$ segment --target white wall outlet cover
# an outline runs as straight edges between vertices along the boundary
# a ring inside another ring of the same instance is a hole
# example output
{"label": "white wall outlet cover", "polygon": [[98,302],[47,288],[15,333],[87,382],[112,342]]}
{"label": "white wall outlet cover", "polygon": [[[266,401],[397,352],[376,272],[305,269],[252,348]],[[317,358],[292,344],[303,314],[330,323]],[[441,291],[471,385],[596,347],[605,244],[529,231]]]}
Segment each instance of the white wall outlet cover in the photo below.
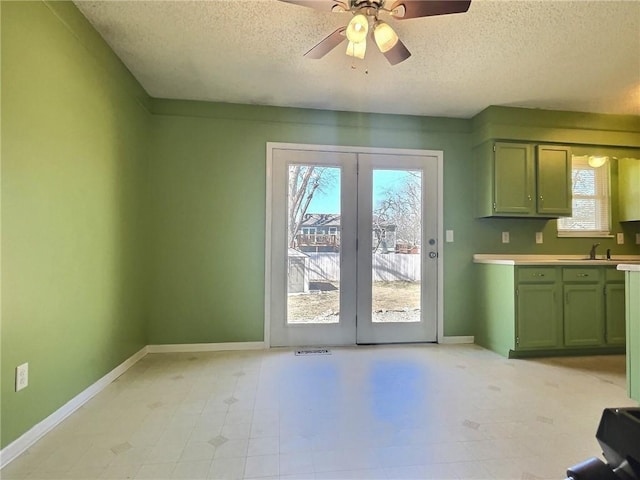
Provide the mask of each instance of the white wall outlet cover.
{"label": "white wall outlet cover", "polygon": [[617,233],[616,236],[617,240],[617,244],[622,245],[620,244],[624,244],[624,233]]}
{"label": "white wall outlet cover", "polygon": [[16,367],[16,373],[15,386],[16,392],[22,390],[28,386],[28,363],[24,363]]}
{"label": "white wall outlet cover", "polygon": [[450,243],[454,242],[454,231],[452,230],[446,230],[446,242]]}
{"label": "white wall outlet cover", "polygon": [[536,232],[535,236],[535,240],[536,244],[542,244],[543,242],[543,232]]}
{"label": "white wall outlet cover", "polygon": [[509,243],[510,241],[510,236],[509,232],[502,232],[502,243]]}

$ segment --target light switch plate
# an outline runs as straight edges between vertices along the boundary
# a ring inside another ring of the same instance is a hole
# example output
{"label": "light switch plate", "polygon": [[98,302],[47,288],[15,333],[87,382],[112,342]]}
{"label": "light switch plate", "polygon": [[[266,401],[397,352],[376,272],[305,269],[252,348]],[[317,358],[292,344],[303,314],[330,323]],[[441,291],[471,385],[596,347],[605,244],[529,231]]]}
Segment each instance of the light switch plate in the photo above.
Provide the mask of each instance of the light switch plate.
{"label": "light switch plate", "polygon": [[454,241],[454,231],[452,230],[446,230],[446,242],[451,243],[455,242]]}
{"label": "light switch plate", "polygon": [[542,244],[543,242],[543,232],[536,232],[535,236],[535,240],[536,244]]}
{"label": "light switch plate", "polygon": [[616,236],[617,240],[617,244],[621,245],[624,244],[624,233],[617,233]]}
{"label": "light switch plate", "polygon": [[509,243],[510,241],[510,236],[509,232],[502,232],[502,243]]}

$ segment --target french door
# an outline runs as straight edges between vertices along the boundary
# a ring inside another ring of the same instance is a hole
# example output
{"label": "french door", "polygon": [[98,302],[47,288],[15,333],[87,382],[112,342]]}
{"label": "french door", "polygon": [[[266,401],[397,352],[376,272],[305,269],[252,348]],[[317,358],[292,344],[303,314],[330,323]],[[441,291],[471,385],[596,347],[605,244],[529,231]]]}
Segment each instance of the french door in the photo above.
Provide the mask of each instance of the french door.
{"label": "french door", "polygon": [[437,341],[438,320],[439,222],[439,183],[442,152],[300,146],[268,144],[266,302],[267,322],[265,335],[272,346],[316,346]]}

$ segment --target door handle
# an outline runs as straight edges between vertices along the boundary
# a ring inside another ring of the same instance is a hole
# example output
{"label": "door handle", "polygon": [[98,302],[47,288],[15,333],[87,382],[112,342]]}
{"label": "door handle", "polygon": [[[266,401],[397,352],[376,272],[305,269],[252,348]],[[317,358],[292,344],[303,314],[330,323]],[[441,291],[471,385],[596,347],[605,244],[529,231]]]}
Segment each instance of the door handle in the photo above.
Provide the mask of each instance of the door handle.
{"label": "door handle", "polygon": [[433,251],[432,251],[430,252],[429,253],[429,258],[433,258],[432,259],[437,257],[438,256],[437,252]]}

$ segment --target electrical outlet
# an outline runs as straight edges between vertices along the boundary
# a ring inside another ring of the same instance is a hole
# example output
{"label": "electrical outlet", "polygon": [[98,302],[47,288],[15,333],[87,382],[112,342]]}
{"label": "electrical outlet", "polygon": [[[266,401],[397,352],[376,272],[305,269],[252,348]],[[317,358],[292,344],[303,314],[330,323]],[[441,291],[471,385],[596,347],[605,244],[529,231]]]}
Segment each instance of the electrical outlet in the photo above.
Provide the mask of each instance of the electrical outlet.
{"label": "electrical outlet", "polygon": [[542,244],[543,242],[543,232],[536,232],[535,237],[535,243],[538,244]]}
{"label": "electrical outlet", "polygon": [[617,233],[616,236],[617,240],[617,244],[621,245],[624,244],[624,233]]}
{"label": "electrical outlet", "polygon": [[446,230],[446,242],[451,243],[455,242],[454,241],[454,231],[452,230]]}
{"label": "electrical outlet", "polygon": [[510,236],[509,232],[502,232],[502,243],[509,243],[510,241]]}
{"label": "electrical outlet", "polygon": [[22,390],[28,386],[28,363],[24,363],[16,367],[15,388],[16,392]]}

